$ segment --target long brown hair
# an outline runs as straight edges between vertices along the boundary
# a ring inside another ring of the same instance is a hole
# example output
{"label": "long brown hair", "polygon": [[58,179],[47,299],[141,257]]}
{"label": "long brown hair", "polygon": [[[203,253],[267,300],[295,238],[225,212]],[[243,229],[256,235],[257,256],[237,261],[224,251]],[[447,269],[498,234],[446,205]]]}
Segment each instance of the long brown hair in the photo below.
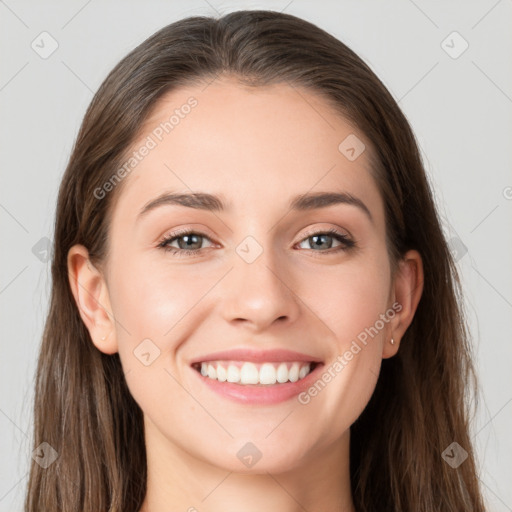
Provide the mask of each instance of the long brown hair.
{"label": "long brown hair", "polygon": [[[477,391],[456,266],[445,241],[413,132],[394,99],[367,65],[343,43],[316,26],[294,16],[270,11],[237,11],[219,18],[191,17],[166,26],[146,40],[120,61],[101,85],[88,108],[60,186],[54,236],[51,301],[38,361],[34,413],[34,448],[45,442],[55,449],[59,457],[46,468],[32,462],[25,504],[26,512],[46,511],[85,512],[138,512],[145,495],[147,474],[142,411],[129,393],[118,354],[106,355],[96,349],[81,319],[68,282],[67,253],[75,243],[87,246],[92,263],[101,267],[108,254],[110,217],[123,182],[101,200],[94,192],[113,176],[154,105],[165,93],[191,83],[206,83],[226,73],[248,86],[283,83],[307,88],[325,98],[333,108],[360,129],[371,143],[373,158],[372,171],[385,203],[387,241],[392,265],[409,249],[417,249],[423,258],[424,290],[414,318],[395,357],[384,360],[374,394],[362,414],[351,427],[350,464],[353,499],[357,512],[393,511],[410,512],[480,512],[484,511],[469,434],[470,394]],[[458,468],[446,463],[441,453],[455,441],[469,454]]]}

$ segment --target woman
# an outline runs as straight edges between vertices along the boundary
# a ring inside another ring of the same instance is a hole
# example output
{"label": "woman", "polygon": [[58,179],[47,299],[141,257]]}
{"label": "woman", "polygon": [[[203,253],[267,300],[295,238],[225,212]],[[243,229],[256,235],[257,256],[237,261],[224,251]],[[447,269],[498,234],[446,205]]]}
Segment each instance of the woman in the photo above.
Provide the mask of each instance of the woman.
{"label": "woman", "polygon": [[101,85],[86,114],[61,185],[56,214],[52,298],[39,359],[35,404],[35,444],[45,460],[32,463],[25,510],[130,511],[207,510],[484,511],[468,429],[467,386],[475,382],[464,318],[459,301],[457,273],[441,229],[413,133],[393,98],[365,63],[344,44],[317,27],[294,16],[268,11],[239,11],[220,18],[193,17],[171,24],[150,37],[120,62]]}

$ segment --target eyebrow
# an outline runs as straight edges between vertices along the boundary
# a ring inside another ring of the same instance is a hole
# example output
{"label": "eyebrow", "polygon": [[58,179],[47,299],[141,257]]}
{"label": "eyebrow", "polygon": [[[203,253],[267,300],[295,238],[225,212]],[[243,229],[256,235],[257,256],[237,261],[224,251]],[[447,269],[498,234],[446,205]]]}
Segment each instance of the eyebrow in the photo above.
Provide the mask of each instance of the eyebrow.
{"label": "eyebrow", "polygon": [[[187,193],[171,193],[167,192],[148,202],[141,210],[138,215],[138,220],[150,211],[165,205],[178,205],[191,208],[215,212],[221,212],[229,209],[220,197],[212,194],[199,192]],[[305,211],[323,208],[339,204],[345,204],[357,207],[366,214],[369,220],[373,222],[373,218],[371,212],[362,200],[346,192],[317,192],[303,194],[293,197],[289,205],[290,209],[296,211]]]}

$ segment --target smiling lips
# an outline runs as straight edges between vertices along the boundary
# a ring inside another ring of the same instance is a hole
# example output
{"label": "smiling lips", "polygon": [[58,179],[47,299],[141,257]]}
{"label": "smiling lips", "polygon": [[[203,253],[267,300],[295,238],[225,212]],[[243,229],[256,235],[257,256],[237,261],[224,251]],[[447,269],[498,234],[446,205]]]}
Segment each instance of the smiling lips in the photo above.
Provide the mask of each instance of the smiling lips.
{"label": "smiling lips", "polygon": [[192,369],[202,383],[212,391],[225,399],[245,405],[252,405],[271,406],[292,399],[307,388],[317,378],[321,368],[324,364],[322,360],[311,355],[287,350],[269,350],[235,349],[206,355],[199,357],[190,363]]}
{"label": "smiling lips", "polygon": [[243,385],[255,384],[264,385],[273,385],[277,383],[281,384],[289,382],[296,382],[307,376],[310,372],[315,363],[311,362],[265,362],[261,364],[245,361],[209,361],[193,366],[204,376],[217,381],[222,382],[237,383]]}
{"label": "smiling lips", "polygon": [[208,355],[201,358],[192,363],[192,367],[209,380],[225,383],[244,385],[262,385],[266,386],[279,384],[294,383],[303,379],[312,372],[320,361],[312,356],[287,350],[275,350],[257,351],[253,349],[237,349]]}

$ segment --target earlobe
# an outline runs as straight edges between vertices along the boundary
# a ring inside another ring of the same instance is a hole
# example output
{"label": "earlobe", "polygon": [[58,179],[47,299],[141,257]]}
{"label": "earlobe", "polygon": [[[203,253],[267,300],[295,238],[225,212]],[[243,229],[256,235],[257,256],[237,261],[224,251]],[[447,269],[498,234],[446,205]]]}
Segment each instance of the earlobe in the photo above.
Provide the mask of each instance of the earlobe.
{"label": "earlobe", "polygon": [[[388,358],[394,356],[398,351],[401,339],[412,322],[423,291],[424,276],[422,258],[418,251],[414,250],[409,250],[400,261],[393,283],[394,301],[398,306],[393,308],[397,311],[391,322],[389,338],[384,344],[382,358]],[[389,343],[392,338],[395,343]]]}
{"label": "earlobe", "polygon": [[69,250],[67,259],[68,275],[71,289],[81,317],[89,332],[94,345],[102,352],[109,354],[116,353],[118,349],[115,333],[115,321],[111,309],[107,286],[102,273],[90,262],[88,251],[83,245],[75,245]]}

